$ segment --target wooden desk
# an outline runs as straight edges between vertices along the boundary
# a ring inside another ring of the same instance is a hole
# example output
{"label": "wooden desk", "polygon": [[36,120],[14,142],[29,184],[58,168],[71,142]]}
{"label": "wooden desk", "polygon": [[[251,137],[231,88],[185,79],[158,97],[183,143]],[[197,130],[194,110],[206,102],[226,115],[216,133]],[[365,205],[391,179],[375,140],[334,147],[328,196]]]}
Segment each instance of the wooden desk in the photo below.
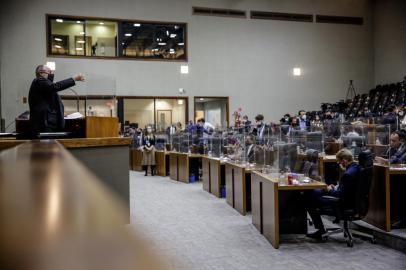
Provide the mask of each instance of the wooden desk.
{"label": "wooden desk", "polygon": [[128,223],[128,207],[101,182],[97,177],[78,161],[60,144],[52,140],[44,140],[25,143],[0,153],[1,186],[0,191],[0,258],[2,269],[24,270],[57,269],[75,269],[79,270],[90,269],[115,269],[119,266],[122,270],[137,269],[162,269],[156,261],[160,255],[154,256],[149,252],[136,229],[129,230],[124,224]]}
{"label": "wooden desk", "polygon": [[247,211],[251,211],[251,175],[252,169],[246,167],[242,165],[229,162],[226,162],[225,165],[226,190],[226,199],[227,203],[238,211],[241,215],[246,215]]}
{"label": "wooden desk", "polygon": [[[395,179],[399,180],[401,185],[405,188],[406,176],[406,168],[402,169],[393,165],[391,167],[375,164],[374,165],[374,175],[371,188],[369,209],[368,214],[364,220],[365,221],[379,228],[388,232],[391,230],[391,221],[393,214],[391,213],[394,207],[406,207],[398,202],[393,200],[394,194],[390,194],[396,191],[398,198],[405,192],[404,188],[391,188]],[[400,204],[398,205],[391,205],[393,204]]]}
{"label": "wooden desk", "polygon": [[131,148],[130,151],[131,162],[131,166],[130,166],[132,170],[137,171],[142,171],[142,150],[135,148]]}
{"label": "wooden desk", "polygon": [[168,152],[164,151],[155,151],[156,169],[156,171],[157,175],[161,176],[165,176],[169,175],[169,158],[170,154]]}
{"label": "wooden desk", "polygon": [[222,186],[225,186],[225,163],[218,158],[203,156],[202,159],[202,175],[203,189],[208,192],[213,194],[221,199],[221,190]]}
{"label": "wooden desk", "polygon": [[[307,190],[327,188],[325,184],[317,181],[308,184],[294,185],[279,185],[278,180],[271,178],[267,175],[257,172],[253,172],[251,185],[252,199],[252,220],[253,224],[270,242],[274,248],[279,248],[280,242],[280,234],[299,233],[306,233],[307,229],[307,220],[306,211],[304,208],[304,204],[296,200],[300,199],[299,192]],[[283,226],[281,226],[282,219],[281,218],[282,214],[285,217]]]}
{"label": "wooden desk", "polygon": [[[171,152],[169,153],[170,171],[170,179],[183,182],[185,183],[189,183],[190,175],[190,166],[191,162],[199,162],[199,161],[202,157],[202,155],[198,154],[192,154],[176,152]],[[197,181],[199,176],[195,175]]]}

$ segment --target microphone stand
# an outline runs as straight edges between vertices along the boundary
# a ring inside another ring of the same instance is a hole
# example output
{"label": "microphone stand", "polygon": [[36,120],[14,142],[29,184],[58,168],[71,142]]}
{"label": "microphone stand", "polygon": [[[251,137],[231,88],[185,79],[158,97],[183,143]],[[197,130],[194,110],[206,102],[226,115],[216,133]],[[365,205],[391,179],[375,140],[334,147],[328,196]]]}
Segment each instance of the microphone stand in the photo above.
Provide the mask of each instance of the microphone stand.
{"label": "microphone stand", "polygon": [[79,111],[80,105],[79,107],[80,99],[78,93],[73,89],[71,88],[67,88],[72,92],[73,92],[77,99],[77,112],[79,112]]}

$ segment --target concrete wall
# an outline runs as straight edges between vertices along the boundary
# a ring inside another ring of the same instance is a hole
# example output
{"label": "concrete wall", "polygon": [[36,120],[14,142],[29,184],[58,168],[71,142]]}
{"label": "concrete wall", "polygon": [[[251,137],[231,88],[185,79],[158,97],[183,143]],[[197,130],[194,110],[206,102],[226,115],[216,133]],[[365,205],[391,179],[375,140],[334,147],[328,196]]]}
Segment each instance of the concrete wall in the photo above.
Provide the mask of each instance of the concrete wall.
{"label": "concrete wall", "polygon": [[375,0],[374,21],[374,46],[375,68],[375,84],[392,83],[402,81],[406,74],[406,1],[402,0]]}
{"label": "concrete wall", "polygon": [[[194,96],[230,96],[230,114],[240,106],[251,119],[258,113],[263,113],[267,121],[279,119],[284,112],[296,112],[301,108],[312,110],[318,109],[321,102],[334,102],[345,97],[349,78],[354,80],[357,91],[367,91],[374,86],[374,56],[372,28],[372,3],[367,0],[282,0],[276,1],[254,0],[218,0],[214,1],[182,0],[107,0],[93,1],[89,0],[31,1],[15,0],[2,5],[1,24],[1,70],[2,112],[7,124],[28,107],[21,99],[27,95],[36,65],[48,61],[56,61],[56,81],[80,72],[87,76],[87,82],[78,84],[75,88],[79,94],[106,94],[148,96],[177,96],[179,87],[185,89],[192,102]],[[188,22],[188,63],[126,60],[104,60],[53,58],[46,58],[45,13],[55,14],[162,21]],[[255,10],[353,16],[362,16],[365,22],[363,26],[257,20],[199,16],[192,16],[192,6],[201,6]],[[293,78],[292,67],[301,67],[303,76]],[[180,65],[189,64],[189,74],[180,74]],[[189,119],[193,118],[193,102],[189,103]]]}

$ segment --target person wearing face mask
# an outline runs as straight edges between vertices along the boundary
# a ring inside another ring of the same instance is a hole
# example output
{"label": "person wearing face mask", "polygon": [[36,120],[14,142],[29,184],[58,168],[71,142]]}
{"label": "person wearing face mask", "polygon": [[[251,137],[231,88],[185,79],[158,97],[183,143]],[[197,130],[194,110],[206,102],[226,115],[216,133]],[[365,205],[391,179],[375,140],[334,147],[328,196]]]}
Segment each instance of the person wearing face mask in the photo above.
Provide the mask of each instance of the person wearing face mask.
{"label": "person wearing face mask", "polygon": [[310,125],[308,119],[307,121],[306,111],[302,110],[299,110],[298,115],[299,124],[300,130],[307,130],[307,127]]}
{"label": "person wearing face mask", "polygon": [[262,114],[258,114],[255,118],[256,125],[252,132],[252,134],[256,137],[256,141],[259,143],[264,142],[265,138],[266,137],[270,135],[269,133],[270,131],[269,126],[264,123],[264,117]]}
{"label": "person wearing face mask", "polygon": [[[313,233],[307,234],[307,237],[319,240],[321,240],[326,231],[318,209],[332,207],[334,207],[332,202],[322,198],[326,195],[339,198],[341,202],[345,203],[349,206],[354,205],[356,200],[357,182],[358,175],[360,171],[360,166],[356,163],[350,150],[343,148],[336,154],[337,162],[344,172],[337,185],[330,184],[332,185],[327,186],[327,190],[315,190],[306,194],[306,207],[317,231]],[[341,205],[345,208],[347,205]]]}
{"label": "person wearing face mask", "polygon": [[155,146],[154,148],[155,142],[155,136],[152,131],[152,127],[151,126],[147,126],[146,131],[142,138],[142,152],[143,150],[142,163],[143,168],[145,171],[145,176],[149,175],[148,174],[148,166],[152,167],[151,168],[151,175],[154,176],[156,163],[155,160]]}
{"label": "person wearing face mask", "polygon": [[65,122],[64,121],[64,106],[58,94],[58,92],[69,88],[75,85],[75,81],[84,81],[84,76],[80,75],[76,75],[73,77],[55,83],[53,82],[54,76],[49,67],[45,65],[39,65],[35,70],[36,77],[32,82],[29,92],[30,123],[31,128],[31,132],[30,136],[35,138],[39,132],[52,132],[63,131]]}

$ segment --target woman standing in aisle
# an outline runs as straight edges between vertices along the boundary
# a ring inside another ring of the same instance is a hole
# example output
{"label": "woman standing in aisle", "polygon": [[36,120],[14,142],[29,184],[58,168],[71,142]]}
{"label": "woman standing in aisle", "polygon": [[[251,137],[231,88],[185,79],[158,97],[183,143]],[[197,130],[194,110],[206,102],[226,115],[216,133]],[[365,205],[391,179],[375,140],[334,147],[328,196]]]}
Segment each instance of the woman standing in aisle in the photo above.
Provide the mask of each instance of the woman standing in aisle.
{"label": "woman standing in aisle", "polygon": [[145,171],[145,176],[149,175],[148,174],[148,166],[152,167],[151,168],[151,175],[154,176],[155,164],[156,166],[155,159],[155,146],[154,148],[155,142],[155,136],[152,131],[152,127],[151,126],[147,126],[146,130],[146,134],[143,136],[142,141],[143,146],[142,147],[143,155],[142,160],[142,164],[143,168]]}

